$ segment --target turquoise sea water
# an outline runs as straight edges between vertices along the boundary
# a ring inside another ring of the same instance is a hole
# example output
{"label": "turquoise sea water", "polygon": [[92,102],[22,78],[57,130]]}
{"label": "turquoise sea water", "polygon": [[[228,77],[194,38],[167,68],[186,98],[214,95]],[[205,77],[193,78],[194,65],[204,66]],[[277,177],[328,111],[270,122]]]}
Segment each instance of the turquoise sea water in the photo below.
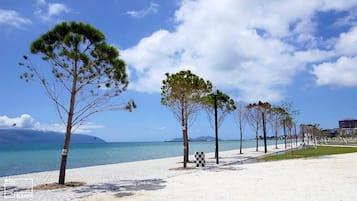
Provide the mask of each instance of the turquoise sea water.
{"label": "turquoise sea water", "polygon": [[[73,168],[97,165],[144,160],[163,158],[177,156],[182,156],[183,151],[182,142],[119,142],[117,143],[91,144],[71,144],[67,165],[68,168]],[[58,170],[60,163],[60,156],[62,148],[61,144],[4,144],[0,146],[0,177],[5,176],[36,172],[54,170]],[[190,142],[190,155],[197,151],[214,152],[214,142]],[[239,149],[239,141],[219,141],[219,151]],[[243,144],[243,148],[255,147],[255,140],[245,140]],[[273,140],[267,144],[276,144]],[[263,142],[260,141],[261,147]]]}

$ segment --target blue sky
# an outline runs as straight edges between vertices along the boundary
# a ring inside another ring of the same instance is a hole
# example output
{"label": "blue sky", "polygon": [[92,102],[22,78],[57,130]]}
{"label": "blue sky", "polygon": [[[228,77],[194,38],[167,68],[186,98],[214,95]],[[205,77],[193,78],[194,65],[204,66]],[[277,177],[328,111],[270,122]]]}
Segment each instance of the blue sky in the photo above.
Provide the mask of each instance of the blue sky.
{"label": "blue sky", "polygon": [[[139,107],[133,112],[106,112],[93,116],[77,132],[95,135],[109,141],[147,141],[166,140],[181,136],[181,128],[171,112],[160,104],[160,92],[161,82],[166,72],[174,73],[184,69],[189,69],[199,76],[212,81],[215,86],[238,101],[253,102],[261,100],[277,104],[284,102],[292,102],[294,108],[301,112],[296,118],[299,123],[318,123],[324,128],[334,128],[338,126],[338,120],[345,118],[357,118],[355,104],[357,97],[357,0],[323,0],[307,1],[293,0],[255,1],[223,0],[219,1],[195,0],[172,1],[160,0],[129,0],[86,1],[34,0],[24,1],[2,0],[0,4],[0,42],[1,68],[0,79],[2,83],[0,89],[0,128],[9,128],[16,122],[17,128],[64,131],[56,114],[55,108],[45,94],[41,86],[34,83],[26,83],[18,78],[22,71],[18,64],[24,54],[29,54],[29,47],[31,42],[61,21],[80,21],[91,24],[103,32],[106,36],[109,43],[119,48],[122,59],[126,60],[130,83],[129,90],[123,95],[123,99],[133,98]],[[205,113],[199,113],[189,131],[191,137],[214,134]],[[220,130],[220,137],[224,139],[238,139],[238,127],[232,114],[227,117]],[[253,137],[253,133],[246,124],[244,137],[249,138]],[[45,63],[39,61],[35,63],[42,67]],[[30,57],[39,60],[36,55]]]}

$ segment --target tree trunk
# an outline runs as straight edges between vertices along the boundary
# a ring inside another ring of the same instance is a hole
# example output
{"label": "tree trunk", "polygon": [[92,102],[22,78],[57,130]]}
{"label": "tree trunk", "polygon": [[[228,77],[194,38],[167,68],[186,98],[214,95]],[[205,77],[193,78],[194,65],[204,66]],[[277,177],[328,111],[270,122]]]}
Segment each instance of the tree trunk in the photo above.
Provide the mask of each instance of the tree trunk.
{"label": "tree trunk", "polygon": [[286,128],[285,123],[283,123],[284,137],[285,145],[285,149],[287,149],[287,138],[286,140],[287,137],[286,132]]}
{"label": "tree trunk", "polygon": [[[69,146],[71,134],[71,127],[72,127],[71,123],[68,123],[67,126],[65,139],[63,148],[62,153],[61,161],[60,170],[59,180],[58,183],[63,185],[65,182],[65,175],[67,159],[68,154],[69,150]],[[73,113],[71,116],[72,116],[71,118],[73,117]],[[70,118],[71,117],[67,118],[70,119]]]}
{"label": "tree trunk", "polygon": [[293,147],[293,141],[291,128],[290,126],[289,131],[290,145],[291,150]]}
{"label": "tree trunk", "polygon": [[295,135],[296,147],[298,144],[298,135],[296,133]]}
{"label": "tree trunk", "polygon": [[298,138],[296,126],[296,123],[294,123],[294,129],[295,135],[296,147],[298,144]]}
{"label": "tree trunk", "polygon": [[278,149],[278,126],[276,122],[274,123],[275,125],[275,143],[276,147],[274,148]]}
{"label": "tree trunk", "polygon": [[264,152],[267,153],[267,140],[266,131],[265,116],[264,112],[262,112],[262,116],[263,130],[264,145]]}
{"label": "tree trunk", "polygon": [[75,102],[77,86],[77,63],[76,61],[74,65],[73,78],[72,87],[71,91],[70,106],[69,110],[68,115],[66,130],[66,134],[63,148],[62,153],[60,169],[59,179],[58,183],[64,185],[65,183],[65,177],[67,158],[68,154],[72,128],[73,115],[74,115]]}
{"label": "tree trunk", "polygon": [[256,122],[256,150],[258,153],[258,148],[259,144],[258,139],[259,141],[258,130],[259,130],[258,127],[259,129],[258,125],[259,127],[258,122]]}
{"label": "tree trunk", "polygon": [[184,120],[185,118],[184,123],[185,130],[186,146],[185,144],[186,148],[185,154],[186,156],[185,155],[186,161],[187,164],[189,161],[189,144],[188,129],[188,121],[187,102],[188,101],[184,100],[184,106],[185,104],[184,111]]}
{"label": "tree trunk", "polygon": [[219,149],[218,144],[218,120],[217,105],[217,97],[215,94],[214,98],[214,102],[215,116],[215,139],[216,137],[215,142],[215,152],[216,164],[219,164],[219,157],[218,153]]}
{"label": "tree trunk", "polygon": [[185,135],[187,140],[186,149],[186,162],[187,162],[191,161],[189,159],[189,142],[188,131],[187,118],[186,116],[185,127]]}
{"label": "tree trunk", "polygon": [[186,130],[182,131],[184,132],[184,168],[188,167],[187,166],[188,158],[188,147],[189,149],[188,144],[188,140]]}
{"label": "tree trunk", "polygon": [[185,116],[184,103],[182,103],[181,114],[181,122],[183,138],[183,145],[184,149],[183,152],[184,150],[183,157],[183,167],[186,168],[187,166],[187,162],[188,160],[186,152],[187,152],[187,148],[188,148],[187,146],[188,142],[187,144],[188,139],[185,137],[187,136],[185,130],[186,130],[185,123]]}
{"label": "tree trunk", "polygon": [[242,152],[242,134],[243,136],[242,129],[242,122],[241,117],[239,117],[239,121],[240,133],[240,154],[244,154]]}

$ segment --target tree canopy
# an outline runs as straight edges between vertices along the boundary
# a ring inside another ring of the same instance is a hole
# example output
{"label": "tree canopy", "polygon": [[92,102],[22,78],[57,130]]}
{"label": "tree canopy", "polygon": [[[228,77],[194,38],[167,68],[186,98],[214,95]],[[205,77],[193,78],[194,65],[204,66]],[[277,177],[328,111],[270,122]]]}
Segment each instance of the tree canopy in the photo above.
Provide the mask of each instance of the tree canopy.
{"label": "tree canopy", "polygon": [[166,73],[165,75],[166,77],[161,88],[161,101],[162,105],[169,107],[172,111],[177,119],[181,122],[181,116],[182,108],[185,108],[186,115],[190,116],[196,112],[200,110],[202,103],[202,98],[212,90],[212,85],[210,81],[206,81],[198,76],[194,74],[189,70],[181,71],[177,73],[173,74]]}
{"label": "tree canopy", "polygon": [[224,119],[227,115],[235,110],[236,110],[236,106],[234,100],[229,97],[230,96],[224,93],[219,90],[217,90],[213,92],[204,97],[203,96],[202,103],[204,108],[206,109],[211,125],[213,125],[214,107],[215,98],[217,101],[217,110],[219,111],[218,126],[222,124]]}
{"label": "tree canopy", "polygon": [[[27,80],[38,79],[45,88],[47,95],[55,102],[60,117],[65,124],[65,117],[69,110],[66,104],[68,99],[73,91],[77,99],[75,115],[77,114],[72,126],[79,125],[88,117],[92,114],[102,111],[109,110],[126,109],[130,110],[135,108],[135,104],[132,100],[126,105],[116,102],[110,102],[110,100],[126,90],[129,83],[127,76],[125,62],[119,58],[119,52],[117,48],[106,43],[104,34],[97,29],[88,24],[72,22],[62,22],[46,33],[42,35],[32,43],[30,49],[32,54],[38,54],[42,56],[42,59],[48,62],[50,67],[49,71],[42,68],[37,68],[31,63],[26,66],[28,70],[20,78]],[[48,76],[48,73],[52,73],[55,81]],[[26,60],[28,56],[23,56]]]}
{"label": "tree canopy", "polygon": [[19,77],[28,81],[30,80],[37,81],[45,88],[46,93],[55,104],[58,114],[60,118],[66,126],[66,136],[62,154],[61,169],[59,183],[64,185],[64,176],[71,133],[73,129],[83,124],[86,119],[92,115],[99,112],[109,110],[119,110],[123,109],[131,111],[136,106],[133,100],[126,103],[114,99],[127,89],[129,82],[127,78],[126,65],[124,61],[119,58],[119,52],[117,48],[108,44],[103,33],[89,24],[73,22],[62,22],[46,33],[42,35],[30,45],[30,53],[39,55],[49,64],[49,68],[36,67],[28,57],[23,56],[27,64],[20,63],[21,66],[25,66],[27,70]]}
{"label": "tree canopy", "polygon": [[178,121],[181,123],[183,136],[184,150],[184,166],[185,168],[188,161],[189,152],[188,137],[188,126],[192,120],[194,114],[198,112],[201,108],[202,102],[202,98],[212,91],[212,85],[210,81],[206,81],[202,78],[194,74],[189,70],[185,71],[181,71],[177,73],[171,74],[167,73],[165,74],[166,78],[163,82],[161,89],[161,101],[162,105],[169,107]]}

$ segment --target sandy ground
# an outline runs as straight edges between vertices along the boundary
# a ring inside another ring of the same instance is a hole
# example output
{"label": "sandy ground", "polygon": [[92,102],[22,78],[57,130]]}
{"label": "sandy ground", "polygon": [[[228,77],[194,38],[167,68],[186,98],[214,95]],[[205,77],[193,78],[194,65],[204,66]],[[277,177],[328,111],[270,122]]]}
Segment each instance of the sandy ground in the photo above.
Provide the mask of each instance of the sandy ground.
{"label": "sandy ground", "polygon": [[[264,152],[257,152],[253,149],[245,149],[241,156],[237,150],[220,153],[220,164],[216,165],[212,154],[207,154],[207,166],[203,168],[194,168],[195,164],[189,164],[188,170],[182,170],[181,157],[108,165],[71,169],[67,171],[67,181],[83,181],[88,184],[81,187],[51,190],[34,191],[29,200],[79,200],[83,201],[106,200],[178,200],[190,200],[194,201],[203,200],[242,200],[249,201],[262,200],[266,201],[305,200],[317,201],[321,200],[328,201],[350,201],[357,200],[357,153],[349,154],[328,156],[320,158],[291,160],[272,162],[249,163],[243,162],[248,159],[264,155]],[[0,183],[6,179],[25,178],[32,178],[35,185],[57,182],[58,171],[54,171],[0,178]],[[276,150],[270,147],[271,152]]]}

